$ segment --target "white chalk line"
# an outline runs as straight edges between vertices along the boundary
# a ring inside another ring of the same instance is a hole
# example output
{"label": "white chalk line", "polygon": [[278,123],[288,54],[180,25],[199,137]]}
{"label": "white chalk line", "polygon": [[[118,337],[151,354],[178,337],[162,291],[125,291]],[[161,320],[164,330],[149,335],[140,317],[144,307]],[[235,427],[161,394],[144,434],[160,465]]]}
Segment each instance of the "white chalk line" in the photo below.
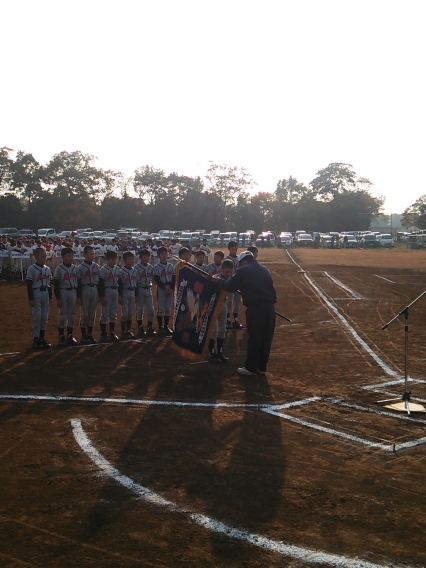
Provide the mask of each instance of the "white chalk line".
{"label": "white chalk line", "polygon": [[[128,339],[117,342],[102,343],[100,341],[95,344],[90,344],[86,345],[80,344],[71,346],[61,347],[60,352],[65,352],[71,349],[78,349],[98,347],[110,347],[114,345],[120,344],[131,343],[138,343],[145,344],[146,340],[134,338],[135,339]],[[53,348],[55,353],[57,352],[55,348],[60,346],[55,345],[48,349],[38,350],[33,349],[29,348],[27,351],[19,352],[10,352],[0,353],[0,357],[2,356],[22,354],[39,353],[44,353],[48,352],[52,353],[51,349]]]}
{"label": "white chalk line", "polygon": [[[194,512],[187,508],[164,498],[157,493],[135,482],[129,477],[124,475],[109,462],[105,458],[92,444],[82,426],[80,419],[72,419],[71,424],[74,437],[77,443],[83,451],[105,476],[114,480],[126,488],[138,497],[143,499],[149,503],[176,513],[185,514],[189,520],[210,531],[256,546],[261,549],[273,552],[309,563],[344,568],[384,568],[384,565],[376,564],[360,559],[331,554],[316,550],[283,543],[263,536],[233,527],[203,514]],[[385,565],[389,567],[390,563]]]}
{"label": "white chalk line", "polygon": [[347,292],[351,295],[353,299],[360,300],[362,299],[362,297],[351,289],[336,278],[328,273],[329,272],[324,272],[324,275],[331,280],[334,284]]}
{"label": "white chalk line", "polygon": [[[332,428],[323,426],[309,420],[299,418],[280,412],[278,408],[274,408],[272,406],[262,408],[261,410],[272,415],[281,417],[294,423],[314,429],[325,433],[388,452],[398,451],[404,449],[417,446],[426,443],[426,437],[410,440],[404,443],[394,444],[390,442],[386,444],[379,443]],[[410,416],[398,414],[376,408],[371,408],[349,403],[331,398],[325,398],[315,397],[310,399],[305,399],[299,402],[303,404],[320,401],[337,405],[355,410],[377,414],[399,420],[403,420],[426,425],[425,421]],[[294,403],[292,407],[298,406]],[[292,408],[289,405],[285,408]]]}
{"label": "white chalk line", "polygon": [[[372,391],[373,392],[380,394],[384,394],[395,397],[395,402],[397,401],[398,393],[393,392],[378,388]],[[417,401],[421,403],[426,403],[426,399],[420,398],[416,396],[412,396],[411,398],[413,402]],[[400,399],[402,402],[402,395]]]}
{"label": "white chalk line", "polygon": [[375,274],[375,276],[379,278],[389,282],[392,283],[396,284],[396,282],[382,276]]}
{"label": "white chalk line", "polygon": [[344,326],[351,334],[354,338],[372,358],[382,369],[387,374],[392,377],[400,377],[400,375],[386,364],[369,346],[359,335],[337,308],[329,300],[319,288],[294,259],[288,251],[286,251],[293,263],[301,270],[304,277],[308,282],[316,293],[333,312],[337,316]]}
{"label": "white chalk line", "polygon": [[[375,389],[384,387],[397,385],[405,383],[405,378],[404,378],[396,380],[383,383],[378,383],[378,384],[362,386],[361,389],[366,390],[375,390]],[[408,377],[408,382],[425,384],[426,380],[414,378],[410,377],[409,379]]]}
{"label": "white chalk line", "polygon": [[193,402],[162,400],[138,399],[116,398],[90,397],[67,396],[57,395],[24,395],[0,394],[0,400],[24,400],[33,401],[56,402],[79,402],[132,405],[157,406],[191,407],[196,408],[257,408],[270,407],[275,408],[276,405],[272,405],[259,403],[247,403],[213,402]]}

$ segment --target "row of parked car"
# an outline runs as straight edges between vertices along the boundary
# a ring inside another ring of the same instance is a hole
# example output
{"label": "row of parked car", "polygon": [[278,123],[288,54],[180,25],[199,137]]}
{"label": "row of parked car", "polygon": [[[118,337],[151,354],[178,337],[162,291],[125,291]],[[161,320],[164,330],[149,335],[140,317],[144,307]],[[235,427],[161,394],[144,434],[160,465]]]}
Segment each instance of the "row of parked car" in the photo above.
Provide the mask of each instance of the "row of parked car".
{"label": "row of parked car", "polygon": [[390,248],[394,247],[395,242],[392,234],[383,234],[379,232],[373,232],[369,231],[361,232],[357,231],[343,232],[332,232],[326,233],[314,232],[310,233],[301,230],[294,233],[286,232],[281,233],[278,238],[278,246],[285,247],[295,246],[302,247],[329,248],[371,248],[386,247]]}

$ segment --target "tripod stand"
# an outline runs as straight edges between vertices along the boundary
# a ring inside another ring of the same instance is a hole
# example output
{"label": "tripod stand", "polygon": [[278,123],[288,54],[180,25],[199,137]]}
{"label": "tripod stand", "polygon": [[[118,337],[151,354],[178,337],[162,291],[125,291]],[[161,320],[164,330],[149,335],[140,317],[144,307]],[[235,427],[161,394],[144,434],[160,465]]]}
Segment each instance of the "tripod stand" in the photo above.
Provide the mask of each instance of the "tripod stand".
{"label": "tripod stand", "polygon": [[[402,310],[384,326],[380,329],[384,330],[402,315],[404,316],[405,320],[404,332],[405,338],[404,368],[405,382],[405,388],[402,396],[402,400],[405,404],[405,409],[408,415],[410,415],[410,399],[411,391],[408,390],[408,337],[409,329],[408,325],[409,309],[419,300],[426,295],[426,290],[412,302]],[[412,404],[411,411],[420,412],[426,412],[426,410],[422,405],[416,404]],[[390,399],[376,402],[380,403],[387,403],[394,402],[399,399]],[[400,405],[391,405],[392,408],[396,410],[401,410]]]}

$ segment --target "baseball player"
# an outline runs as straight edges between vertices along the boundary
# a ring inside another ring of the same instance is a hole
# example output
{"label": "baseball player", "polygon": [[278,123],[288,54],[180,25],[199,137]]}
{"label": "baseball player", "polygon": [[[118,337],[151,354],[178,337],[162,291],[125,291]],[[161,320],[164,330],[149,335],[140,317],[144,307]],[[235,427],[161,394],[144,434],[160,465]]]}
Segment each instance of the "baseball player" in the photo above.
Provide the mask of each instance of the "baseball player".
{"label": "baseball player", "polygon": [[138,273],[134,266],[134,254],[130,251],[123,252],[123,259],[124,265],[120,270],[120,274],[122,281],[122,294],[121,298],[122,308],[121,324],[122,332],[120,338],[122,340],[134,339],[134,335],[131,331],[132,318],[135,310],[136,296],[138,292]]}
{"label": "baseball player", "polygon": [[153,301],[151,287],[153,275],[153,267],[150,263],[149,265],[150,253],[147,249],[142,249],[139,254],[140,262],[135,265],[135,268],[138,274],[138,286],[137,307],[136,316],[138,327],[138,336],[144,336],[145,332],[143,326],[143,313],[144,307],[146,308],[147,318],[147,328],[146,335],[151,336],[157,335],[152,326],[154,317]]}
{"label": "baseball player", "polygon": [[202,250],[198,250],[195,256],[196,260],[194,266],[205,272],[206,271],[207,263],[206,265],[204,261],[205,259],[205,252]]}
{"label": "baseball player", "polygon": [[[115,327],[117,316],[119,297],[122,297],[122,281],[119,269],[117,265],[117,252],[110,250],[105,254],[106,264],[99,270],[99,278],[98,291],[102,308],[100,320],[101,335],[100,339],[102,343],[108,343],[112,341],[119,341],[119,337],[115,333]],[[109,333],[107,336],[106,326],[109,322]]]}
{"label": "baseball player", "polygon": [[206,267],[206,272],[211,275],[214,276],[220,273],[221,268],[221,264],[224,258],[224,253],[221,251],[216,251],[214,255],[214,259],[212,263],[209,263]]}
{"label": "baseball player", "polygon": [[[173,332],[169,329],[168,325],[171,314],[172,297],[175,279],[175,270],[172,264],[167,262],[167,248],[162,246],[158,250],[159,261],[154,267],[154,280],[157,285],[157,319],[159,327],[159,334],[169,336]],[[163,323],[163,315],[164,317],[164,326]]]}
{"label": "baseball player", "polygon": [[186,247],[181,247],[178,254],[180,260],[185,260],[183,261],[190,262],[191,260],[191,254],[190,250]]}
{"label": "baseball player", "polygon": [[82,335],[81,342],[84,345],[96,344],[97,343],[92,334],[95,321],[97,305],[99,299],[97,286],[99,282],[99,267],[94,261],[95,252],[92,246],[86,245],[83,250],[84,260],[77,268],[77,274],[78,284],[77,297],[81,299],[81,309],[80,326]]}
{"label": "baseball player", "polygon": [[52,346],[45,339],[45,334],[52,295],[51,288],[51,273],[49,267],[45,266],[46,256],[46,250],[37,247],[34,252],[35,263],[30,266],[27,272],[26,279],[28,298],[32,316],[32,327],[33,349],[44,349]]}
{"label": "baseball player", "polygon": [[[53,288],[59,310],[58,318],[59,346],[72,346],[77,344],[76,340],[73,336],[73,330],[76,312],[77,296],[77,268],[73,263],[74,254],[72,248],[66,247],[61,250],[62,262],[56,267],[53,278]],[[67,335],[65,338],[65,328],[67,325]]]}
{"label": "baseball player", "polygon": [[[228,358],[223,355],[223,345],[226,332],[227,306],[226,297],[214,327],[213,328],[209,342],[209,347],[210,355],[209,362],[213,364],[228,363]],[[221,264],[220,270],[216,277],[219,280],[224,281],[233,276],[234,270],[234,265],[233,261],[229,259],[225,259]],[[216,350],[215,347],[215,339],[216,341]]]}
{"label": "baseball player", "polygon": [[[238,322],[238,316],[241,299],[241,295],[237,292],[232,293],[228,293],[227,321],[226,328],[229,329],[242,329],[243,325]],[[237,252],[238,250],[238,243],[235,241],[229,241],[228,246],[229,253],[225,258],[234,261],[234,275],[239,265]],[[230,318],[232,312],[233,318],[233,322]]]}

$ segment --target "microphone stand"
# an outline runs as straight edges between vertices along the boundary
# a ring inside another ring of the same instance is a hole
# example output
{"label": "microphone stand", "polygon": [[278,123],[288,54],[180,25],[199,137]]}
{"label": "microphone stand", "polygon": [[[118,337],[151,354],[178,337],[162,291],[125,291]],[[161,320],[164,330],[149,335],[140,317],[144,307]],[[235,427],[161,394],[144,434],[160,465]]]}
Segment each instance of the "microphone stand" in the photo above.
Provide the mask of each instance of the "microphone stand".
{"label": "microphone stand", "polygon": [[[385,325],[380,329],[385,330],[389,326],[402,315],[404,316],[405,320],[405,325],[404,329],[405,339],[404,362],[405,387],[402,399],[405,403],[405,409],[410,416],[410,399],[411,391],[408,390],[408,335],[409,329],[408,325],[409,309],[416,303],[424,296],[426,295],[426,291],[425,291],[413,301],[408,305],[404,308],[393,318]],[[426,410],[422,405],[415,405],[421,407],[421,408],[414,410],[416,411],[425,412]],[[389,399],[391,400],[379,401],[377,403],[387,403],[398,399]]]}

